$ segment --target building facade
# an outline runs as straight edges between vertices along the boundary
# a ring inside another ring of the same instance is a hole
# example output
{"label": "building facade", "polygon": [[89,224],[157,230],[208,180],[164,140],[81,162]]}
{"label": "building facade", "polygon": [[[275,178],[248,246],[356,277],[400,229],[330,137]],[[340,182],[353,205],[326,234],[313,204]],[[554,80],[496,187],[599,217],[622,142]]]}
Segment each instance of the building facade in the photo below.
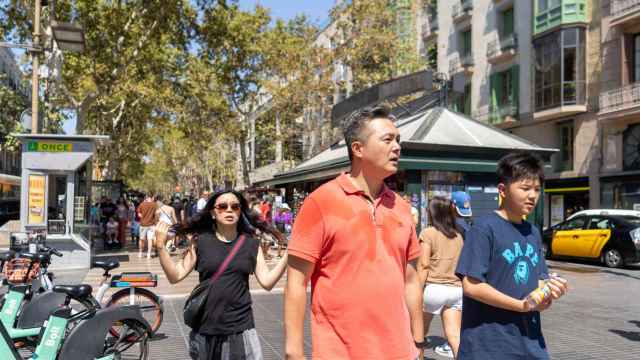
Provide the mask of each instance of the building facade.
{"label": "building facade", "polygon": [[598,127],[602,144],[600,156],[602,160],[599,169],[600,191],[600,202],[603,207],[619,208],[640,210],[640,0],[603,0],[601,5],[602,19],[601,35],[602,47],[602,90],[599,99]]}
{"label": "building facade", "polygon": [[422,30],[424,44],[437,43],[438,71],[449,75],[453,82],[454,91],[450,97],[453,108],[477,119],[509,131],[540,146],[558,149],[557,153],[551,157],[550,166],[546,171],[544,202],[544,224],[550,225],[561,221],[574,211],[601,207],[601,147],[598,105],[603,64],[601,60],[601,36],[604,4],[598,1],[576,0],[536,0],[526,1],[504,0],[456,0],[438,2],[437,7],[432,7]]}
{"label": "building facade", "polygon": [[[21,155],[19,151],[10,151],[6,149],[0,143],[0,226],[8,220],[17,219],[19,214],[20,181],[21,169]],[[24,76],[17,63],[13,54],[9,49],[0,47],[0,86],[3,86],[23,96],[30,101],[31,97],[30,87],[23,79]],[[0,109],[0,121],[9,123],[19,119],[6,119]]]}

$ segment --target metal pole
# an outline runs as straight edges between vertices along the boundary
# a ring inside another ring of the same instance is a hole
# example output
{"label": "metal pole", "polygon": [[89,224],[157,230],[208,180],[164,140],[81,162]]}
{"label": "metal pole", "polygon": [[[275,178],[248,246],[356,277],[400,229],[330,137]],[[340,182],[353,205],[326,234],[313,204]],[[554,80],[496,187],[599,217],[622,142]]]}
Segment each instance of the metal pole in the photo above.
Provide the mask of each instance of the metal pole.
{"label": "metal pole", "polygon": [[[32,134],[38,134],[38,119],[39,111],[38,113],[39,87],[39,52],[35,51],[31,51],[32,61],[32,131],[31,129]],[[40,44],[40,23],[41,1],[37,0],[35,2],[34,28],[33,39],[33,48],[39,48]]]}

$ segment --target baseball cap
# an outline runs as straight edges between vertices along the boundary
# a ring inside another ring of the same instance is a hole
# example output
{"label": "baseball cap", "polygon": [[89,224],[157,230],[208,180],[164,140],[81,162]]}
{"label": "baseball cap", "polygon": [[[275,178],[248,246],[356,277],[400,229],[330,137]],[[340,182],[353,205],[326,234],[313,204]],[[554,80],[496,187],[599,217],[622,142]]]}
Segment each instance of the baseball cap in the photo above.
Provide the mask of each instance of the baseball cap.
{"label": "baseball cap", "polygon": [[454,191],[451,196],[451,200],[456,207],[458,214],[463,217],[468,217],[472,216],[472,212],[470,204],[471,199],[468,193],[463,191]]}

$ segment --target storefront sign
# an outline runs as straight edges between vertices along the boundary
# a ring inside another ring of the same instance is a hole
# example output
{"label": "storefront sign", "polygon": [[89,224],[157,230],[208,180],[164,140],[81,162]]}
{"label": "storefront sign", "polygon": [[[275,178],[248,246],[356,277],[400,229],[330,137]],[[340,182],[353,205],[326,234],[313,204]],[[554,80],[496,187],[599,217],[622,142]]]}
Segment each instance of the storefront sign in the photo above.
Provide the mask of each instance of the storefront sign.
{"label": "storefront sign", "polygon": [[29,175],[28,202],[28,224],[31,225],[41,224],[45,222],[44,216],[45,204],[45,191],[46,177],[43,175]]}
{"label": "storefront sign", "polygon": [[550,200],[550,222],[551,226],[552,226],[561,222],[564,220],[564,195],[551,195]]}
{"label": "storefront sign", "polygon": [[55,153],[66,152],[73,152],[73,144],[69,143],[49,142],[35,141],[31,141],[27,143],[27,151],[32,152],[51,152]]}

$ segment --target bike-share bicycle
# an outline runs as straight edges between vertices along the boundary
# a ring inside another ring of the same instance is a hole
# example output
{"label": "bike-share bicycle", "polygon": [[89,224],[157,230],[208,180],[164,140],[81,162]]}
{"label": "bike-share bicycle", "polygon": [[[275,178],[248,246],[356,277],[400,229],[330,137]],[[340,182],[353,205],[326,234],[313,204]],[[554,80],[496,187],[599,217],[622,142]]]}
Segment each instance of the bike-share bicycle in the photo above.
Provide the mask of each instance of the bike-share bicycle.
{"label": "bike-share bicycle", "polygon": [[[51,255],[62,256],[56,249],[43,246],[37,254],[28,253],[20,254],[21,260],[28,259],[28,267],[20,272],[26,277],[18,281],[22,284],[11,284],[0,312],[0,319],[11,339],[23,339],[32,344],[36,341],[40,331],[39,329],[55,307],[62,303],[64,297],[53,291],[55,276],[47,271],[51,261]],[[111,287],[123,288],[116,292],[104,303],[103,307],[111,307],[121,305],[137,305],[151,327],[151,333],[154,334],[160,326],[163,318],[163,309],[162,300],[157,295],[143,287],[157,286],[157,277],[150,273],[125,273],[111,277],[109,271],[119,267],[119,263],[115,261],[94,261],[92,265],[105,270],[100,286],[94,299],[96,304],[100,305],[107,291]],[[116,324],[109,330],[114,337],[119,337],[121,324]],[[129,341],[134,342],[138,340],[134,337],[128,337]],[[15,274],[9,274],[9,278],[16,280]],[[38,268],[34,275],[34,267]],[[34,278],[28,280],[29,275]]]}
{"label": "bike-share bicycle", "polygon": [[[53,287],[53,292],[64,295],[65,299],[63,305],[52,312],[42,329],[36,349],[29,359],[36,360],[110,360],[121,359],[125,352],[137,359],[146,359],[148,354],[148,340],[151,335],[150,328],[137,306],[121,306],[102,309],[92,296],[92,288],[88,285],[81,285],[69,286],[58,285]],[[0,358],[4,360],[23,360],[17,350],[3,323],[0,321]],[[109,333],[113,325],[120,323],[122,333],[116,338],[112,337]],[[72,299],[83,305],[84,309],[78,312],[74,313],[69,305]],[[133,343],[127,339],[133,337],[138,338],[137,342]],[[134,345],[139,346],[136,352]]]}

